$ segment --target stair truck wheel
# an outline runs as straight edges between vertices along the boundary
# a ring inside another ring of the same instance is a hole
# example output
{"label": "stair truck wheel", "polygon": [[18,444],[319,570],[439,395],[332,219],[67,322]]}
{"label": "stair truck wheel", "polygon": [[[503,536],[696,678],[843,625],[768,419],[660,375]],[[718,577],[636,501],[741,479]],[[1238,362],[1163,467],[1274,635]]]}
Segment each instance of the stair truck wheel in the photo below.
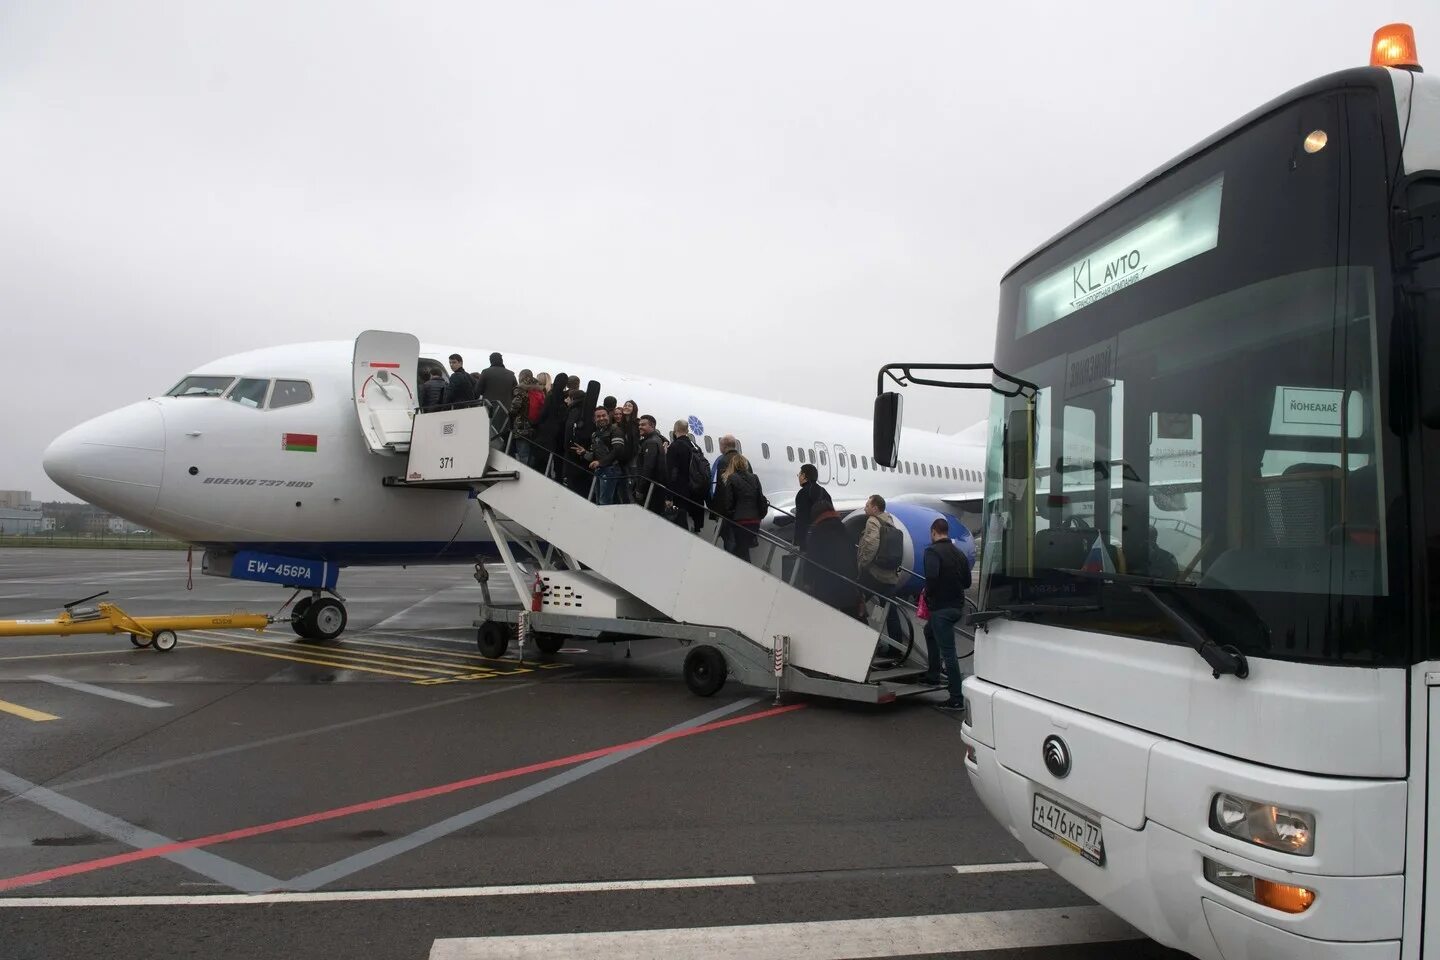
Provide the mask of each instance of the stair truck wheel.
{"label": "stair truck wheel", "polygon": [[160,652],[168,652],[174,649],[178,642],[177,634],[173,630],[164,629],[155,632],[153,636],[153,645],[156,650]]}
{"label": "stair truck wheel", "polygon": [[306,631],[305,636],[310,639],[326,641],[333,640],[343,632],[348,621],[348,615],[343,603],[332,597],[322,597],[313,601],[306,609],[301,624]]}
{"label": "stair truck wheel", "polygon": [[129,634],[130,640],[135,647],[142,648],[149,646],[154,638],[148,638],[142,637],[134,633]]}
{"label": "stair truck wheel", "polygon": [[535,645],[540,652],[547,655],[552,655],[556,653],[563,647],[565,638],[562,634],[538,632],[533,634],[532,638]]}
{"label": "stair truck wheel", "polygon": [[312,639],[306,628],[306,615],[313,601],[312,597],[305,597],[298,601],[292,609],[291,620],[291,626],[296,635],[304,639]]}
{"label": "stair truck wheel", "polygon": [[719,691],[726,681],[728,669],[724,656],[717,648],[709,645],[702,645],[691,650],[685,658],[683,669],[684,680],[691,692],[699,696],[708,697]]}
{"label": "stair truck wheel", "polygon": [[503,657],[508,648],[510,638],[508,625],[492,621],[487,621],[477,630],[477,648],[482,656],[493,659],[499,659]]}

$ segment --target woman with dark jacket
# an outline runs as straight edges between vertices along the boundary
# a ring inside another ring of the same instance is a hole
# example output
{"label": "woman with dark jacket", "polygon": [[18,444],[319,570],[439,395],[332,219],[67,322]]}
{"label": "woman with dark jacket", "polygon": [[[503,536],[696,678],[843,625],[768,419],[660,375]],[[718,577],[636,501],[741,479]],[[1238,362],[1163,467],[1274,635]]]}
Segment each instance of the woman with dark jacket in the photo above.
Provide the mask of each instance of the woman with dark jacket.
{"label": "woman with dark jacket", "polygon": [[759,477],[754,474],[747,458],[737,453],[730,461],[720,478],[716,496],[716,509],[722,515],[734,521],[727,547],[733,554],[749,562],[751,551],[758,542],[759,525],[768,512],[769,506]]}
{"label": "woman with dark jacket", "polygon": [[582,496],[588,496],[591,479],[591,474],[588,468],[572,450],[573,445],[589,448],[594,430],[594,425],[586,410],[586,395],[582,390],[568,390],[566,397],[566,418],[562,423],[563,434],[561,446],[557,448],[557,462],[563,462],[563,468],[557,476],[562,476],[565,484],[573,491]]}
{"label": "woman with dark jacket", "polygon": [[624,457],[621,464],[625,480],[624,487],[629,494],[631,502],[638,502],[642,498],[635,495],[639,470],[641,437],[639,429],[639,419],[638,408],[633,400],[627,400],[617,410],[617,416],[624,416],[619,422],[625,438]]}
{"label": "woman with dark jacket", "polygon": [[567,451],[565,429],[568,409],[565,400],[568,389],[567,375],[560,373],[554,377],[540,418],[535,428],[532,441],[538,447],[533,451],[538,460],[534,467],[539,470],[544,470],[552,452],[557,455],[552,468],[554,478],[558,481],[563,479],[563,470],[559,455]]}

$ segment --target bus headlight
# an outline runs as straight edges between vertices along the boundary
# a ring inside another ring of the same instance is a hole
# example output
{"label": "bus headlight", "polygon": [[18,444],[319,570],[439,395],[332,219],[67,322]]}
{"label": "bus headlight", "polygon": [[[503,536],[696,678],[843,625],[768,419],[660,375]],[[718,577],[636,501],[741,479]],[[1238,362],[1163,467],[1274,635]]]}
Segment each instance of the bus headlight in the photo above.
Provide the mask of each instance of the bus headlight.
{"label": "bus headlight", "polygon": [[1207,858],[1202,858],[1205,879],[1212,884],[1267,907],[1291,914],[1302,913],[1312,905],[1315,899],[1314,891],[1299,886],[1266,880],[1220,864]]}
{"label": "bus headlight", "polygon": [[1214,795],[1211,807],[1210,826],[1213,830],[1266,848],[1301,856],[1310,856],[1314,853],[1315,819],[1313,814],[1290,810],[1270,804],[1249,800],[1224,793]]}

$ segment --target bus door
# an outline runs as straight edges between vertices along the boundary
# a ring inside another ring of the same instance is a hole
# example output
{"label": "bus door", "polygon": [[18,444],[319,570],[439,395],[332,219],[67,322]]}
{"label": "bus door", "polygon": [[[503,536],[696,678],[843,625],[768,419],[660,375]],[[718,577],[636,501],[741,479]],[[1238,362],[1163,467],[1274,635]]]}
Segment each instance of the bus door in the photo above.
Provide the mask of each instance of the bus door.
{"label": "bus door", "polygon": [[836,483],[841,486],[847,485],[850,481],[850,475],[849,456],[844,447],[838,444],[833,447],[834,456],[836,461],[834,474]]}

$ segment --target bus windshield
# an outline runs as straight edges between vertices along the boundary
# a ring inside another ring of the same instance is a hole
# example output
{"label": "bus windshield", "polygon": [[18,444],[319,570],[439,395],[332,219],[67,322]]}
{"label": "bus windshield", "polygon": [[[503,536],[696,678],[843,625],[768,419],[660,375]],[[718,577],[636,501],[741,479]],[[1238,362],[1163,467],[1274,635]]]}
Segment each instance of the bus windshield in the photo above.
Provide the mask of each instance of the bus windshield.
{"label": "bus windshield", "polygon": [[1388,444],[1384,382],[1388,277],[1383,226],[1384,192],[1362,193],[1355,170],[1377,160],[1351,144],[1320,160],[1299,150],[1295,133],[1352,123],[1365,107],[1359,94],[1302,103],[1214,148],[1171,179],[1149,186],[1047,250],[1006,279],[996,365],[1038,386],[1037,393],[994,400],[982,564],[982,605],[1064,627],[1182,642],[1149,593],[1160,593],[1220,643],[1233,643],[1248,655],[1369,664],[1403,661],[1408,653],[1393,554],[1394,520],[1385,509],[1401,489],[1398,457]]}

